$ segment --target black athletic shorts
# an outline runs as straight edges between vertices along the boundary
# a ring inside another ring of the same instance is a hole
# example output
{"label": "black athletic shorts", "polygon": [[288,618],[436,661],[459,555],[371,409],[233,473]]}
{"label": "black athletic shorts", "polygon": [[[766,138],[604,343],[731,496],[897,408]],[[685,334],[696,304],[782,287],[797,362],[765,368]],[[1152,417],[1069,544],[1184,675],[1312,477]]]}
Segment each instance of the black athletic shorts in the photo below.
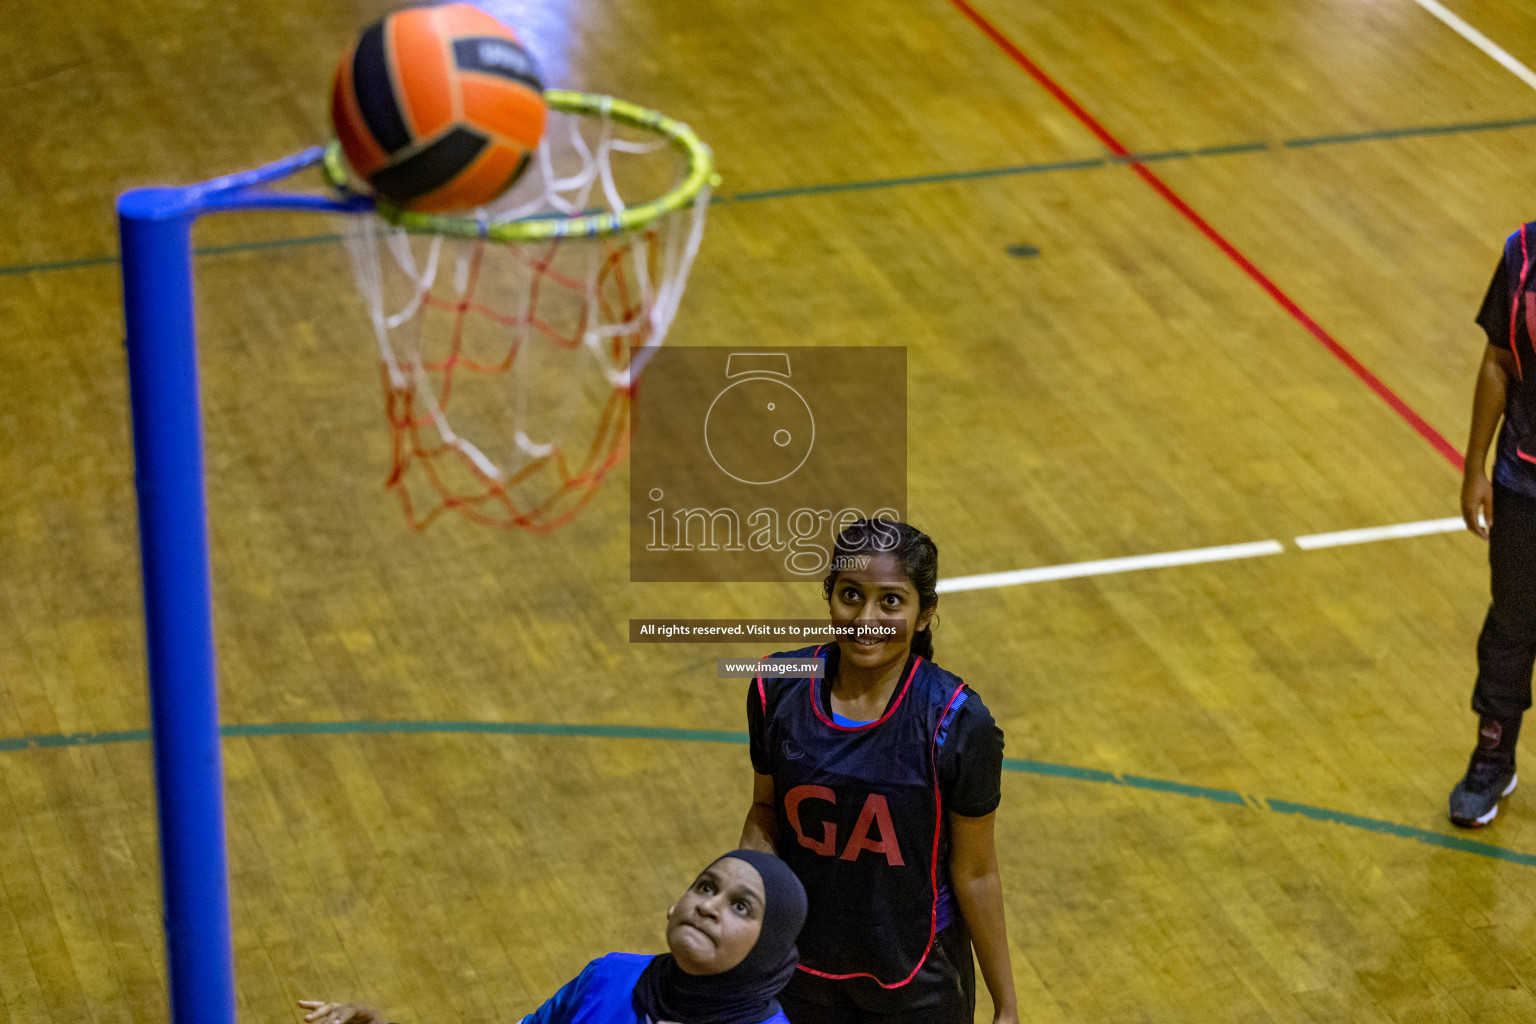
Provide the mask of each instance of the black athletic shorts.
{"label": "black athletic shorts", "polygon": [[859,978],[836,982],[798,971],[779,998],[784,1014],[792,1024],[973,1024],[975,1005],[975,972],[969,933],[961,919],[937,935],[934,946],[915,979],[899,989],[883,989],[870,979]]}

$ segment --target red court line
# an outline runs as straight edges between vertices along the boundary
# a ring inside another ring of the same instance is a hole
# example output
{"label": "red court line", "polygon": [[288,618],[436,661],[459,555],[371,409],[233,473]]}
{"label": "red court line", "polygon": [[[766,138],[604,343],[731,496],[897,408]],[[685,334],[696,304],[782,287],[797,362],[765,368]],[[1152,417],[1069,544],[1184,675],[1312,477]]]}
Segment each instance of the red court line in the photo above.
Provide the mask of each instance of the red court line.
{"label": "red court line", "polygon": [[1131,169],[1235,263],[1278,304],[1460,472],[1464,467],[1464,456],[1441,434],[1310,316],[1273,281],[1186,202],[1146,165],[1131,158],[1130,151],[1091,114],[996,27],[965,0],[948,1],[1077,119],[1115,156],[1127,160]]}

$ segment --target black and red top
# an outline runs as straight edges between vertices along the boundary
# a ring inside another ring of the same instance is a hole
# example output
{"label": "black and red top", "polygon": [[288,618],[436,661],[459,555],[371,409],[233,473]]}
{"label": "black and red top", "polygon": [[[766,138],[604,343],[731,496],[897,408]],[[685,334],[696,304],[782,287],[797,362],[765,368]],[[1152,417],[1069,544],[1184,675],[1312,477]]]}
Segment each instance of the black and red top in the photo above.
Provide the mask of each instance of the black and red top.
{"label": "black and red top", "polygon": [[1536,365],[1536,346],[1536,269],[1536,224],[1526,224],[1509,236],[1477,317],[1492,346],[1512,351],[1517,369],[1516,377],[1508,382],[1503,424],[1497,442],[1493,474],[1494,482],[1531,497],[1536,497]]}
{"label": "black and red top", "polygon": [[884,989],[902,988],[918,976],[937,936],[956,916],[949,893],[947,811],[977,817],[992,813],[999,803],[1003,736],[978,696],[956,676],[919,657],[911,656],[883,714],[873,722],[844,726],[833,720],[828,681],[835,676],[835,644],[772,656],[791,658],[829,657],[827,679],[756,679],[749,690],[748,704],[751,756],[756,772],[774,777],[778,853],[795,871],[807,891],[809,912],[799,939],[800,970],[828,980],[869,979]]}

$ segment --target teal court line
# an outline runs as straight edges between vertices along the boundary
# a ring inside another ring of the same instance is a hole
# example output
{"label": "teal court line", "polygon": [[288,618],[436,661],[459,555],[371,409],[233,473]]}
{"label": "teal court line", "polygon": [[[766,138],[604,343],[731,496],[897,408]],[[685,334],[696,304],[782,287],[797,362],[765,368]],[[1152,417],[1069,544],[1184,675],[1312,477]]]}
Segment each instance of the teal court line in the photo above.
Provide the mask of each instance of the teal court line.
{"label": "teal court line", "polygon": [[[718,204],[748,203],[798,197],[950,183],[1099,168],[1125,164],[1208,158],[1285,149],[1300,149],[1367,142],[1500,131],[1536,127],[1536,117],[1407,127],[1296,138],[1277,143],[1253,142],[1183,149],[1134,153],[1126,157],[1104,157],[857,181],[799,186],[715,196],[711,202]],[[332,233],[195,248],[195,255],[205,256],[336,242],[342,237]],[[69,260],[0,266],[0,277],[117,265],[117,255],[103,255]]]}
{"label": "teal court line", "polygon": [[[1536,855],[1410,826],[1334,810],[1223,789],[1034,760],[1004,758],[1004,771],[1127,787],[1282,814],[1403,838],[1429,845],[1536,868]],[[631,739],[747,745],[748,734],[739,732],[620,725],[453,721],[345,721],[341,722],[273,723],[222,726],[220,732],[225,737],[257,737],[380,734],[466,734]],[[0,738],[0,752],[149,741],[148,729],[43,735]]]}

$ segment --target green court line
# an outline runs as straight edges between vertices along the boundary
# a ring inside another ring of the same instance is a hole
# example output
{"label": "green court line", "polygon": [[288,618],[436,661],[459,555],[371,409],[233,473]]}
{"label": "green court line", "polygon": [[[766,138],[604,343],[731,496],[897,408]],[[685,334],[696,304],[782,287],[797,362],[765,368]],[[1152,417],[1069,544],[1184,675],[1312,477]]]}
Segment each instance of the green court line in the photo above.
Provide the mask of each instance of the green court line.
{"label": "green court line", "polygon": [[[449,721],[349,721],[345,722],[267,723],[221,726],[220,734],[230,738],[311,735],[389,734],[478,734],[660,740],[747,744],[747,734],[742,733],[655,727],[591,724],[571,725],[556,723]],[[149,741],[151,732],[142,729],[106,732],[92,732],[0,738],[0,752],[39,748],[51,748]]]}
{"label": "green court line", "polygon": [[[340,242],[343,236],[332,233],[253,241],[224,245],[195,247],[193,251],[195,256],[207,256],[268,249],[289,248],[321,243]],[[0,276],[16,275],[117,265],[120,259],[115,255],[55,262],[13,265],[0,267]]]}
{"label": "green court line", "polygon": [[1240,805],[1247,804],[1241,794],[1231,791],[1131,775],[1121,776],[1122,783],[1127,786],[1210,800],[1217,802]]}
{"label": "green court line", "polygon": [[1415,137],[1434,136],[1504,130],[1536,126],[1536,117],[1443,125],[1385,129],[1356,133],[1346,133],[1288,140],[1282,144],[1288,148],[1305,148],[1319,146]]}
{"label": "green court line", "polygon": [[[1235,791],[1095,769],[1026,759],[1004,759],[1001,765],[1005,771],[1127,787],[1309,818],[1314,820],[1417,841],[1425,844],[1536,868],[1536,855],[1414,827],[1288,801],[1247,796]],[[656,740],[747,745],[749,736],[743,732],[623,725],[461,721],[401,721],[281,722],[221,726],[221,735],[231,738],[324,735],[395,734],[472,734]],[[0,738],[0,752],[147,741],[151,736],[147,729],[40,735]]]}
{"label": "green court line", "polygon": [[1353,814],[1283,800],[1248,797],[1235,791],[1205,787],[1170,781],[1029,760],[1004,759],[1004,770],[1110,784],[1169,793],[1279,813],[1300,815],[1312,820],[1410,839],[1431,845],[1528,866],[1536,866],[1536,856],[1456,836]]}
{"label": "green court line", "polygon": [[1198,148],[1192,151],[1195,156],[1210,156],[1229,155],[1263,151],[1270,149],[1269,143],[1263,142],[1251,142]]}
{"label": "green court line", "polygon": [[1130,153],[1123,156],[1113,156],[1108,159],[1115,164],[1150,163],[1173,159],[1189,159],[1193,157],[1193,151],[1186,149],[1177,149],[1173,150]]}
{"label": "green court line", "polygon": [[524,735],[615,739],[634,739],[747,744],[747,734],[743,733],[641,726],[512,722],[506,723],[466,721],[353,721],[328,723],[279,723],[221,726],[221,734],[227,737],[281,736],[292,735],[403,734],[461,734]]}
{"label": "green court line", "polygon": [[1242,794],[1232,791],[1144,777],[1022,759],[1005,759],[1002,767],[1009,771],[1066,778],[1117,785],[1210,800],[1222,803],[1241,805],[1247,804]]}
{"label": "green court line", "polygon": [[118,731],[44,735],[28,735],[12,738],[0,738],[0,753],[34,748],[50,748],[86,745],[99,745],[124,742],[143,742],[150,738],[150,731],[143,729]]}
{"label": "green court line", "polygon": [[0,276],[20,275],[25,274],[98,267],[118,264],[117,255],[111,255],[52,262],[0,266]]}
{"label": "green court line", "polygon": [[963,171],[792,187],[741,193],[728,196],[717,196],[714,201],[722,203],[752,202],[766,200],[857,191],[875,190],[926,184],[936,184],[1104,167],[1108,162],[1106,158],[1088,158],[1068,161],[1019,165]]}
{"label": "green court line", "polygon": [[1342,812],[1279,800],[1268,800],[1268,806],[1273,812],[1285,814],[1298,814],[1314,820],[1343,825],[1379,833],[1414,839],[1423,843],[1529,866],[1536,866],[1536,856],[1454,836]]}
{"label": "green court line", "polygon": [[1024,773],[1067,778],[1083,781],[1123,784],[1115,774],[1107,771],[1022,759],[1009,759],[1005,758],[1002,763],[1004,770]]}
{"label": "green court line", "polygon": [[[791,187],[714,196],[713,203],[728,204],[968,181],[1097,168],[1118,164],[1213,157],[1267,151],[1274,147],[1268,142],[1248,142],[1197,148],[1135,153],[1125,157],[1090,158],[910,176]],[[1280,147],[1293,149],[1428,136],[1441,136],[1536,127],[1536,117],[1374,130],[1296,138],[1279,143]],[[215,255],[340,241],[337,234],[321,234],[196,248],[195,255]],[[0,266],[0,277],[117,265],[115,254],[61,261]]]}
{"label": "green court line", "polygon": [[339,242],[343,240],[340,234],[325,234],[255,241],[217,246],[198,247],[193,251],[197,255],[212,255],[277,248],[283,248],[321,243]]}

